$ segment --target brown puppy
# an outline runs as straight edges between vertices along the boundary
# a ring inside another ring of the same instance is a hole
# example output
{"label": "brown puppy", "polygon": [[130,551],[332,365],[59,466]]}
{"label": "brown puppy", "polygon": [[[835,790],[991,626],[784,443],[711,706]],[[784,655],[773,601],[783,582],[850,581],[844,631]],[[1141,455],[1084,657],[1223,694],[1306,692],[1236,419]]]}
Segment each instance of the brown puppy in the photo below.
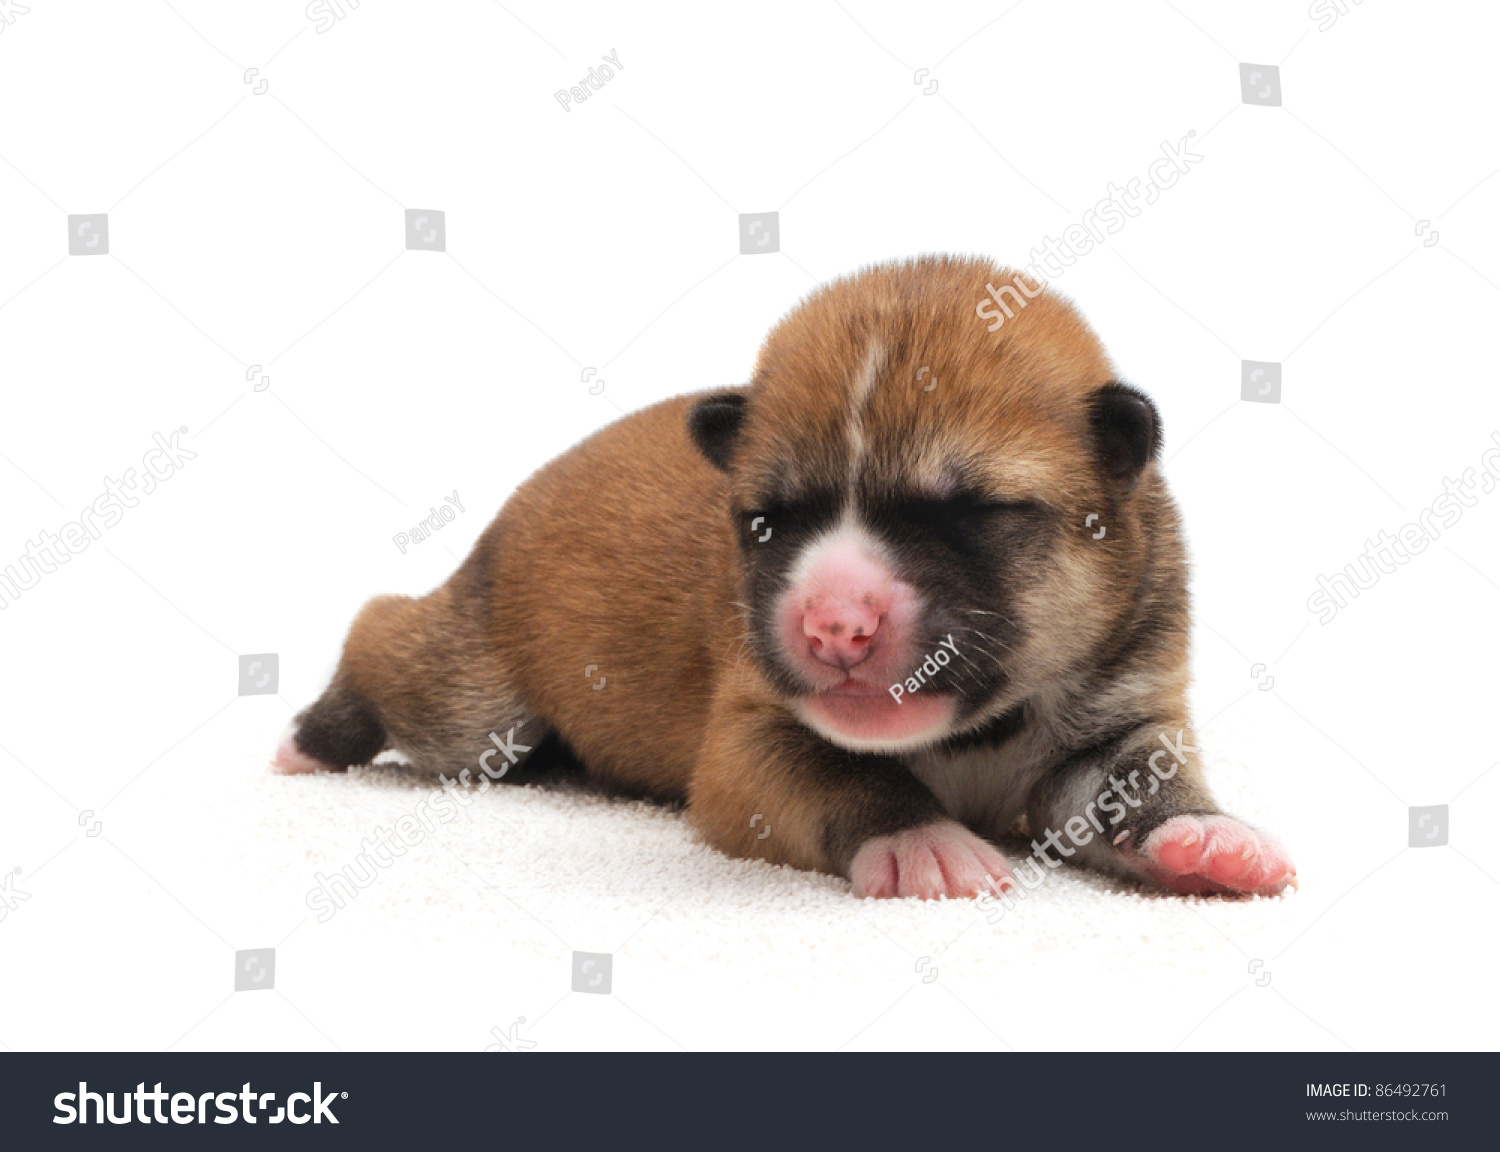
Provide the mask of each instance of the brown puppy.
{"label": "brown puppy", "polygon": [[1115,872],[1152,878],[1178,891],[1279,891],[1295,874],[1278,844],[1217,811],[1188,742],[1186,568],[1176,511],[1159,472],[1160,421],[1149,399],[1117,382],[1096,337],[1067,302],[1043,289],[992,331],[982,302],[1010,272],[980,260],[926,258],[869,269],[816,291],[769,334],[748,387],[667,401],[618,421],[550,464],[517,490],[450,581],[425,598],[380,597],[354,621],[336,677],[277,753],[281,771],[347,768],[394,747],[424,769],[471,780],[528,778],[548,748],[571,750],[595,781],[659,798],[686,800],[697,827],[722,851],[849,876],[857,895],[967,897],[1010,874],[992,840],[1026,819],[1038,849]]}

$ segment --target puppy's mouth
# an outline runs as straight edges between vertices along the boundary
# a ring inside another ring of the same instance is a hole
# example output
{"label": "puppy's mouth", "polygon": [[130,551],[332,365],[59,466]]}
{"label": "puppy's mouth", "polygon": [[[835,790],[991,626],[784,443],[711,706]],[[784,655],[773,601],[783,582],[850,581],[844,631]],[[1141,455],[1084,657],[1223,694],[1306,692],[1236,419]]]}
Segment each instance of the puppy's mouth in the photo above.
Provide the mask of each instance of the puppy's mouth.
{"label": "puppy's mouth", "polygon": [[797,706],[803,721],[830,741],[855,751],[896,751],[928,744],[946,735],[957,711],[957,697],[937,691],[893,693],[892,687],[850,676],[839,683],[801,697]]}

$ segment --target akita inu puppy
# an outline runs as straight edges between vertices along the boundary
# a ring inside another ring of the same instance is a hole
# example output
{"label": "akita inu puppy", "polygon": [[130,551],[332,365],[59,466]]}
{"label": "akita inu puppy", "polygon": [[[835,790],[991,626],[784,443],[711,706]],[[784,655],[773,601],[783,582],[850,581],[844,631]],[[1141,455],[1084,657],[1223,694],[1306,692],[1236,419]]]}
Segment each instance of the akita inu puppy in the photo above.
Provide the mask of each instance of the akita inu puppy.
{"label": "akita inu puppy", "polygon": [[993,840],[1025,825],[1071,861],[1154,881],[1180,892],[1280,892],[1296,875],[1277,842],[1217,810],[1188,741],[1188,574],[1176,510],[1158,466],[1162,424],[1151,400],[1118,381],[1092,330],[1065,300],[1043,288],[993,332],[974,305],[1013,273],[983,260],[933,257],[871,268],[817,290],[770,331],[748,386],[669,400],[615,422],[542,469],[513,495],[448,582],[424,598],[378,597],[354,620],[336,676],[277,752],[279,770],[344,769],[394,747],[424,770],[474,780],[534,778],[542,747],[569,752],[595,782],[686,804],[696,827],[723,852],[848,876],[857,896],[969,897],[1011,875]]}

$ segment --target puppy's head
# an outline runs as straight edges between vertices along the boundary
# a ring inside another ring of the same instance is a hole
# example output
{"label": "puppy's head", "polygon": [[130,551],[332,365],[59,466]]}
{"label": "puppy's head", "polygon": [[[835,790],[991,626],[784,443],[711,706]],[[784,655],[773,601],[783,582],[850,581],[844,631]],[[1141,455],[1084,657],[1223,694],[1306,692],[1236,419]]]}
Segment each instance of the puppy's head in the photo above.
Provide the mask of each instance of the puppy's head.
{"label": "puppy's head", "polygon": [[1117,382],[1094,334],[1068,303],[1050,292],[1004,294],[1012,314],[994,332],[976,312],[993,286],[1012,283],[1013,273],[977,259],[925,258],[871,269],[818,290],[768,335],[749,388],[709,395],[691,410],[690,429],[702,453],[730,475],[731,511],[738,528],[750,644],[767,682],[810,727],[844,747],[862,751],[914,749],[969,732],[1072,672],[1104,643],[1150,560],[1141,506],[1155,488],[1161,424],[1149,399]]}

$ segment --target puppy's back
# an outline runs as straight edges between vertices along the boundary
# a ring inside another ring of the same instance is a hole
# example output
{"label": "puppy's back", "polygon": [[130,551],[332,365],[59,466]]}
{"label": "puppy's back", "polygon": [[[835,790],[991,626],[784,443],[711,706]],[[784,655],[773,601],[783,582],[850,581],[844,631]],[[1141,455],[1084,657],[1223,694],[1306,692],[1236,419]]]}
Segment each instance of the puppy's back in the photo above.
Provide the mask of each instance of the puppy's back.
{"label": "puppy's back", "polygon": [[691,396],[661,403],[612,424],[546,466],[515,492],[455,580],[484,603],[486,631],[507,665],[509,680],[550,724],[562,731],[593,774],[620,785],[672,797],[682,796],[702,732],[713,685],[714,648],[723,646],[737,596],[732,566],[733,542],[724,477],[693,447],[687,430]]}

